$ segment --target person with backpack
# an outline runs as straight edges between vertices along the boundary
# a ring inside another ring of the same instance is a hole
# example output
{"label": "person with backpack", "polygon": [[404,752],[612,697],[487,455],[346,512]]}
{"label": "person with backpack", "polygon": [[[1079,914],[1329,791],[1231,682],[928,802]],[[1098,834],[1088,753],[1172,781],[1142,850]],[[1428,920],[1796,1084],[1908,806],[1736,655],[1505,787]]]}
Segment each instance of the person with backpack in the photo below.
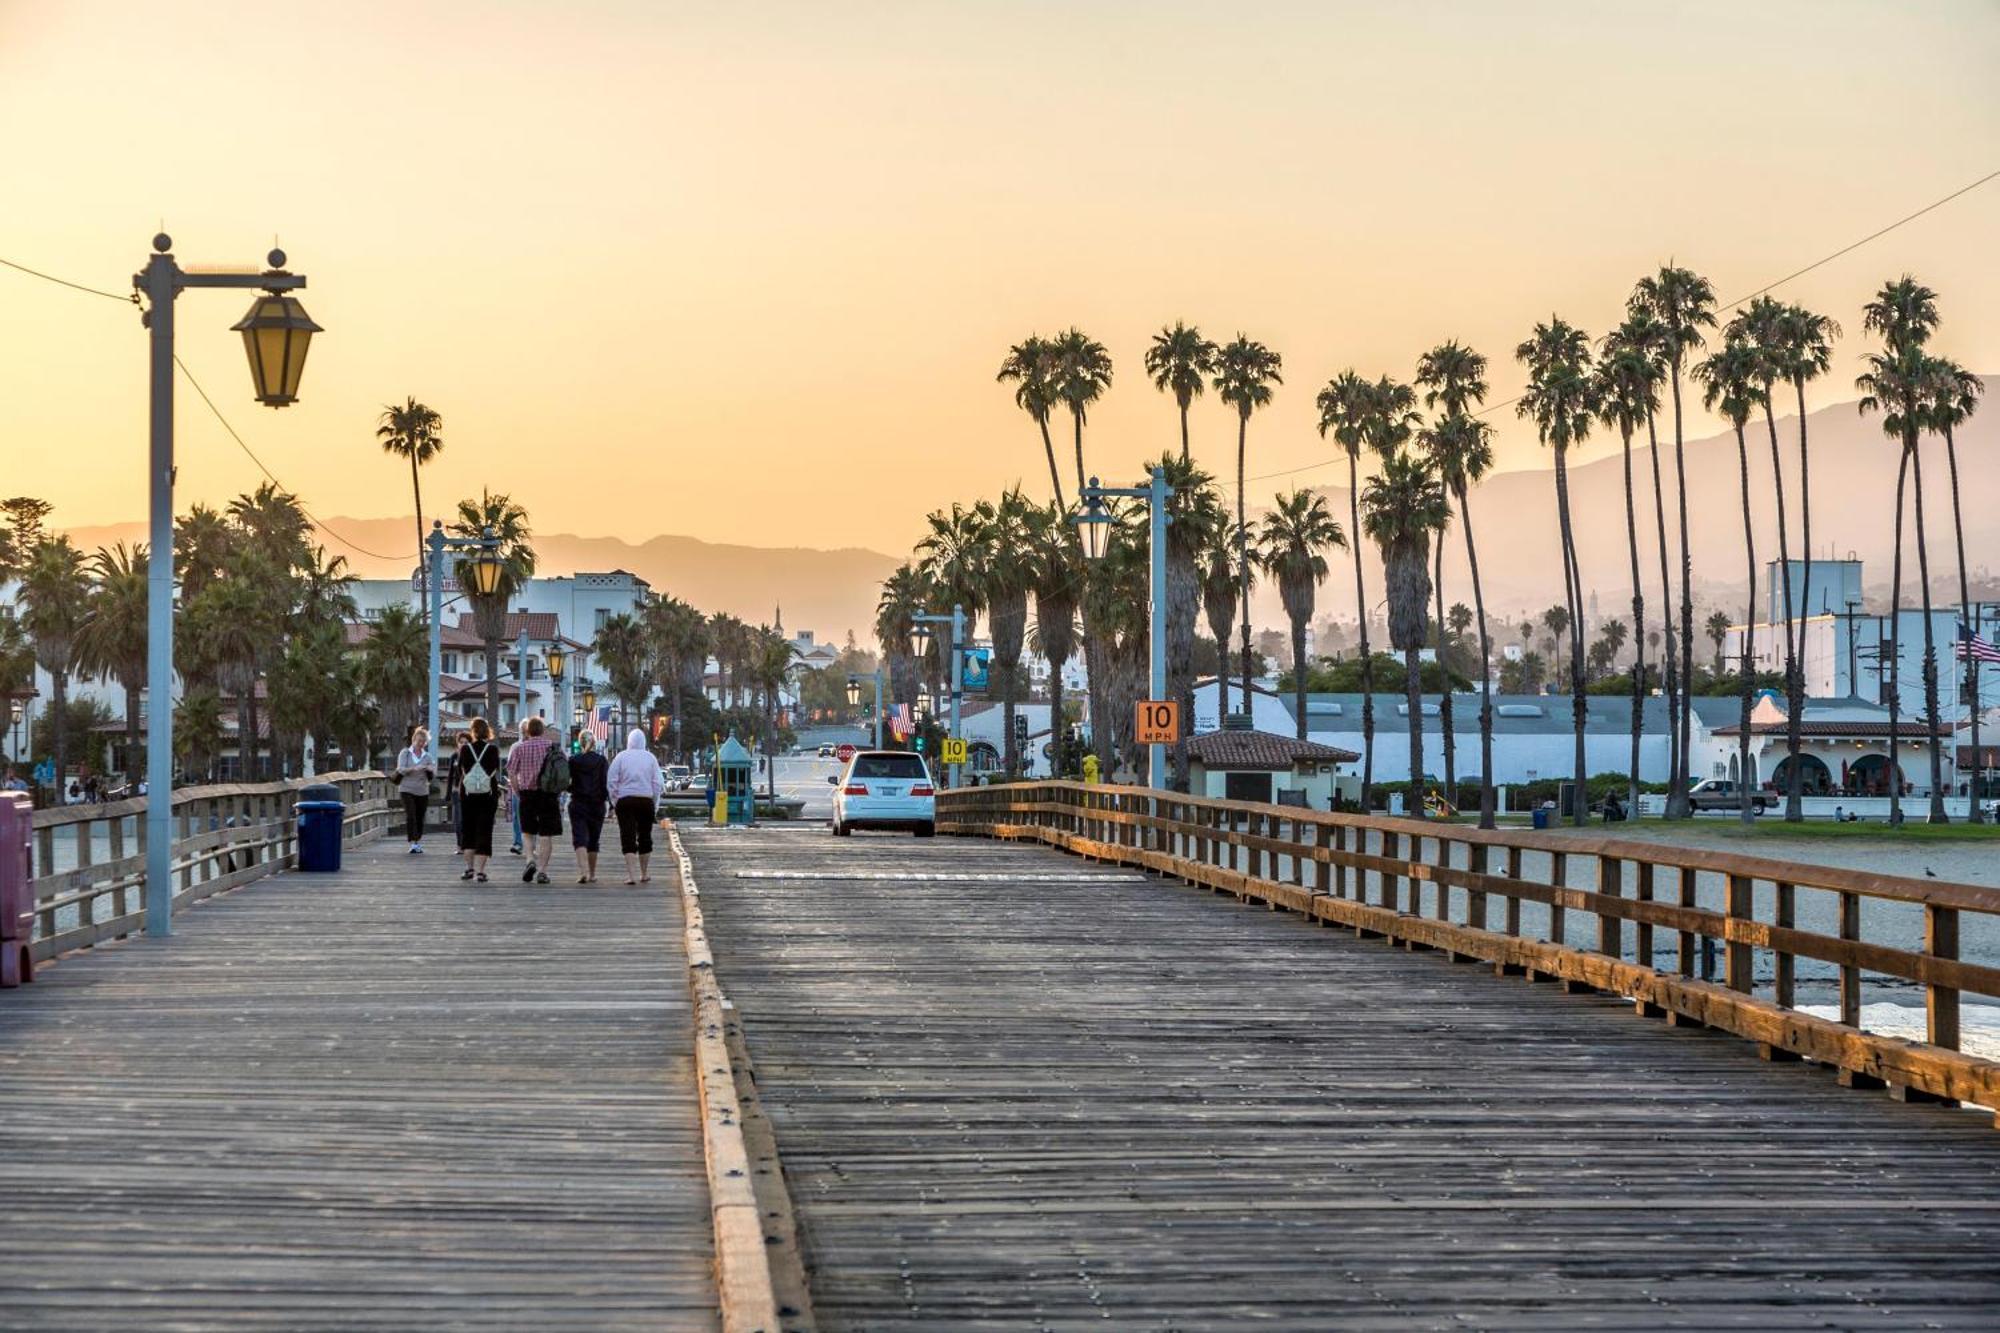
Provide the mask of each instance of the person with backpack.
{"label": "person with backpack", "polygon": [[586,728],[578,738],[579,752],[570,758],[569,815],[573,845],[577,860],[579,884],[595,883],[601,836],[608,810],[607,759],[596,750],[596,737]]}
{"label": "person with backpack", "polygon": [[546,734],[544,719],[531,715],[524,724],[522,737],[507,754],[506,772],[525,840],[527,865],[522,878],[524,883],[549,884],[547,868],[562,827],[560,796],[569,784],[568,759]]}
{"label": "person with backpack", "polygon": [[493,831],[498,812],[501,759],[488,722],[481,716],[470,722],[468,732],[453,761],[460,808],[459,843],[466,867],[460,879],[488,883],[487,865],[492,853]]}

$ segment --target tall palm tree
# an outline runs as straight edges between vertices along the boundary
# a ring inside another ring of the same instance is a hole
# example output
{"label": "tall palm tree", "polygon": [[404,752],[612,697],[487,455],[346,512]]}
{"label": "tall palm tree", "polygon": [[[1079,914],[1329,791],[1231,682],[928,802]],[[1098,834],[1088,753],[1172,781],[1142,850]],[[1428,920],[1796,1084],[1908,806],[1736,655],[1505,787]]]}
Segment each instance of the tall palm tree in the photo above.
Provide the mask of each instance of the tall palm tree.
{"label": "tall palm tree", "polygon": [[996,376],[996,382],[1015,382],[1015,403],[1035,421],[1043,441],[1051,478],[1054,501],[1058,508],[1064,507],[1061,481],[1049,428],[1049,417],[1061,398],[1056,381],[1056,345],[1034,333],[1021,342],[1011,346]]}
{"label": "tall palm tree", "polygon": [[[1924,389],[1931,377],[1931,361],[1923,349],[1938,322],[1934,292],[1908,276],[1885,284],[1864,310],[1864,327],[1883,336],[1887,349],[1867,356],[1868,370],[1856,382],[1864,390],[1861,411],[1884,411],[1883,430],[1901,443],[1896,503],[1894,571],[1892,575],[1891,635],[1892,685],[1890,749],[1894,768],[1899,700],[1901,542],[1905,476],[1914,487],[1914,517],[1924,635],[1923,671],[1932,786],[1929,823],[1947,823],[1943,803],[1936,664],[1918,438],[1924,423]],[[1892,807],[1892,820],[1900,818],[1900,805]]]}
{"label": "tall palm tree", "polygon": [[125,695],[126,761],[128,774],[144,771],[139,722],[139,694],[146,682],[149,626],[148,548],[142,544],[130,549],[122,541],[109,548],[100,547],[91,559],[91,573],[95,586],[76,632],[74,655],[78,670],[99,678],[117,680]]}
{"label": "tall palm tree", "polygon": [[[1809,476],[1808,426],[1804,392],[1806,382],[1826,372],[1831,365],[1831,342],[1840,336],[1840,326],[1831,319],[1794,304],[1785,307],[1773,327],[1769,349],[1781,374],[1794,388],[1799,434],[1799,506],[1802,560],[1801,589],[1810,589],[1812,557]],[[1805,697],[1802,669],[1788,683],[1787,708],[1787,748],[1789,757],[1799,754]],[[1794,757],[1787,799],[1787,821],[1791,820],[1795,803],[1802,809],[1802,769]],[[1792,648],[1794,662],[1804,663],[1808,608],[1803,609],[1796,626],[1796,641]],[[1974,818],[1979,817],[1974,803]]]}
{"label": "tall palm tree", "polygon": [[456,520],[448,527],[454,535],[476,539],[489,532],[497,541],[501,575],[491,593],[476,592],[469,555],[460,556],[453,575],[471,604],[474,628],[484,643],[486,675],[486,709],[489,720],[499,717],[499,663],[510,603],[534,575],[536,558],[527,510],[508,496],[484,490],[478,500],[466,499],[459,501]]}
{"label": "tall palm tree", "polygon": [[1535,420],[1542,443],[1554,451],[1560,544],[1562,551],[1569,640],[1573,723],[1575,786],[1570,817],[1580,827],[1585,821],[1588,803],[1585,793],[1588,778],[1585,736],[1587,713],[1583,631],[1583,598],[1568,495],[1567,453],[1586,438],[1597,409],[1588,337],[1579,329],[1554,316],[1537,326],[1532,336],[1517,347],[1516,358],[1530,370],[1530,384],[1521,397],[1516,411]]}
{"label": "tall palm tree", "polygon": [[[1426,407],[1442,407],[1442,419],[1466,415],[1470,406],[1483,402],[1487,392],[1485,356],[1453,339],[1434,347],[1419,358],[1415,383],[1423,388]],[[1449,672],[1444,666],[1445,626],[1443,564],[1445,544],[1441,530],[1434,554],[1433,578],[1440,665],[1444,677],[1440,694],[1440,730],[1442,735],[1446,791],[1453,804],[1458,800],[1452,689]],[[1437,460],[1426,444],[1426,455],[1435,467]]]}
{"label": "tall palm tree", "polygon": [[362,682],[375,703],[391,737],[407,737],[422,717],[424,693],[428,683],[428,634],[426,621],[405,604],[391,604],[373,621],[361,652]]}
{"label": "tall palm tree", "polygon": [[84,558],[67,536],[43,536],[27,554],[16,593],[21,624],[33,645],[36,664],[52,678],[52,705],[46,714],[51,730],[52,756],[59,791],[67,763],[67,715],[69,674],[75,663],[75,640],[86,615],[92,589]]}
{"label": "tall palm tree", "polygon": [[[1373,402],[1372,386],[1350,368],[1339,373],[1317,394],[1318,430],[1322,437],[1331,434],[1349,460],[1350,531],[1360,532],[1360,485],[1359,466],[1361,453],[1366,443]],[[1361,545],[1356,541],[1349,546],[1353,554],[1360,658],[1362,671],[1362,719],[1364,747],[1361,804],[1364,811],[1372,808],[1373,706],[1373,660],[1368,637],[1369,606],[1366,598]]]}
{"label": "tall palm tree", "polygon": [[[1955,445],[1955,430],[1976,412],[1985,381],[1947,358],[1929,358],[1926,388],[1925,427],[1942,435],[1946,444],[1960,596],[1960,615],[1967,623],[1972,616]],[[1978,784],[1983,765],[1980,760],[1980,659],[1972,652],[1964,653],[1964,688],[1969,712],[1970,744],[1974,759],[1968,817],[1971,823],[1983,822]],[[1965,627],[1967,633],[1978,632],[1968,622]]]}
{"label": "tall palm tree", "polygon": [[650,688],[650,653],[645,634],[638,620],[627,612],[610,615],[596,630],[591,655],[604,673],[611,693],[619,702],[619,728],[622,733],[639,714]]}
{"label": "tall palm tree", "polygon": [[1085,469],[1082,439],[1088,410],[1111,386],[1114,367],[1107,349],[1077,328],[1072,327],[1052,340],[1051,349],[1053,359],[1052,383],[1058,399],[1068,407],[1072,417],[1077,489],[1080,493],[1085,484]]}
{"label": "tall palm tree", "polygon": [[1187,790],[1187,744],[1194,717],[1194,654],[1196,627],[1204,604],[1204,556],[1228,527],[1225,503],[1208,472],[1168,452],[1158,462],[1173,493],[1168,505],[1167,554],[1167,650],[1168,696],[1179,700],[1184,721],[1171,753],[1171,781],[1176,790]]}
{"label": "tall palm tree", "polygon": [[910,654],[909,641],[915,615],[927,611],[930,594],[929,583],[908,563],[898,567],[883,583],[873,627],[888,678],[888,699],[914,706],[916,695],[915,664]]}
{"label": "tall palm tree", "polygon": [[176,520],[174,557],[183,603],[191,602],[201,594],[209,584],[224,574],[237,535],[223,515],[207,505],[196,503],[185,517]]}
{"label": "tall palm tree", "polygon": [[1234,557],[1238,548],[1234,524],[1225,521],[1213,534],[1200,555],[1199,571],[1200,593],[1204,616],[1217,647],[1216,687],[1218,707],[1218,723],[1227,714],[1228,670],[1228,646],[1239,607],[1239,588]]}
{"label": "tall palm tree", "polygon": [[1301,488],[1275,498],[1275,507],[1265,514],[1257,538],[1259,564],[1276,580],[1282,604],[1290,621],[1293,661],[1296,736],[1300,741],[1308,738],[1307,681],[1310,666],[1306,650],[1306,633],[1314,608],[1316,590],[1328,575],[1327,551],[1348,545],[1346,534],[1332,515],[1322,494]]}
{"label": "tall palm tree", "polygon": [[1464,537],[1474,599],[1474,613],[1479,635],[1480,682],[1482,695],[1480,712],[1481,774],[1480,828],[1495,827],[1495,801],[1492,754],[1493,720],[1491,647],[1478,558],[1470,520],[1469,489],[1490,471],[1493,461],[1490,424],[1463,411],[1448,413],[1424,433],[1420,441],[1436,474],[1456,504]]}
{"label": "tall palm tree", "polygon": [[1015,487],[1004,493],[987,520],[984,601],[1003,711],[1004,770],[1009,777],[1020,776],[1022,760],[1015,721],[1019,696],[1019,664],[1025,646],[1029,600],[1037,567],[1030,542],[1029,517],[1035,508]]}
{"label": "tall palm tree", "polygon": [[1678,743],[1679,770],[1671,776],[1666,813],[1669,818],[1688,818],[1692,811],[1688,795],[1692,709],[1688,699],[1692,686],[1693,596],[1684,441],[1682,374],[1689,358],[1705,343],[1704,330],[1715,327],[1714,294],[1708,279],[1669,262],[1654,275],[1640,279],[1627,303],[1629,314],[1649,313],[1657,329],[1656,347],[1667,368],[1674,413],[1675,472],[1680,546],[1680,687],[1683,692],[1679,712]]}
{"label": "tall palm tree", "polygon": [[[1615,330],[1602,340],[1595,387],[1603,420],[1619,432],[1622,447],[1624,491],[1632,588],[1631,604],[1634,627],[1644,625],[1644,606],[1632,458],[1632,438],[1641,422],[1649,419],[1658,403],[1659,368],[1648,348],[1625,341],[1622,330]],[[1627,809],[1637,810],[1645,691],[1645,661],[1643,637],[1634,636]]]}
{"label": "tall palm tree", "polygon": [[1661,685],[1667,711],[1670,784],[1684,770],[1680,746],[1680,718],[1687,701],[1680,682],[1681,665],[1675,626],[1673,585],[1669,568],[1669,542],[1657,420],[1659,385],[1668,371],[1666,331],[1648,307],[1642,305],[1628,310],[1627,317],[1607,339],[1606,355],[1617,349],[1633,348],[1644,356],[1653,378],[1653,390],[1648,399],[1645,414],[1652,488],[1660,594],[1662,632],[1647,634],[1644,641],[1661,646]]}
{"label": "tall palm tree", "polygon": [[444,447],[441,414],[411,396],[403,405],[387,405],[382,410],[375,433],[385,452],[409,460],[415,509],[420,615],[427,619],[429,606],[428,582],[430,575],[427,565],[428,553],[421,498],[420,468],[438,455]]}
{"label": "tall palm tree", "polygon": [[1035,611],[1034,639],[1050,668],[1050,738],[1053,776],[1064,776],[1066,733],[1063,672],[1076,649],[1077,618],[1082,584],[1081,564],[1068,508],[1054,504],[1033,510],[1026,518],[1032,564],[1030,572]]}
{"label": "tall palm tree", "polygon": [[1429,548],[1433,533],[1440,531],[1451,513],[1444,489],[1424,458],[1399,451],[1385,457],[1376,476],[1370,480],[1363,502],[1364,533],[1377,544],[1383,563],[1388,602],[1390,645],[1404,653],[1409,739],[1409,813],[1416,819],[1426,818],[1423,796],[1423,733],[1419,652],[1424,645],[1429,598]]}
{"label": "tall palm tree", "polygon": [[1750,794],[1753,783],[1750,767],[1751,714],[1754,691],[1754,644],[1756,613],[1756,578],[1755,545],[1745,427],[1763,392],[1763,362],[1756,347],[1742,336],[1730,334],[1721,347],[1695,367],[1694,374],[1705,385],[1704,405],[1719,412],[1730,422],[1738,447],[1747,577],[1746,614],[1739,651],[1740,707],[1737,788],[1741,821],[1747,824],[1754,822],[1755,814]]}
{"label": "tall palm tree", "polygon": [[1190,460],[1189,411],[1192,400],[1204,392],[1204,377],[1215,374],[1219,352],[1217,345],[1180,321],[1170,329],[1164,327],[1154,337],[1144,356],[1144,368],[1158,390],[1172,393],[1178,406],[1181,438],[1181,462],[1186,465]]}
{"label": "tall palm tree", "polygon": [[707,618],[693,606],[675,596],[661,596],[646,604],[638,614],[644,630],[652,669],[668,699],[673,752],[677,759],[686,755],[684,736],[684,694],[691,686],[698,694],[710,642]]}
{"label": "tall palm tree", "polygon": [[1274,385],[1282,383],[1280,355],[1239,332],[1234,340],[1217,350],[1212,384],[1221,400],[1236,410],[1238,418],[1237,483],[1237,520],[1239,587],[1241,600],[1242,710],[1247,717],[1252,712],[1251,685],[1253,671],[1250,641],[1250,575],[1249,530],[1246,513],[1246,473],[1247,423],[1254,412],[1270,403]]}
{"label": "tall palm tree", "polygon": [[969,507],[954,502],[949,510],[932,511],[926,518],[927,531],[914,547],[919,571],[941,595],[947,610],[952,604],[963,608],[968,640],[980,613],[985,610],[985,596],[989,583],[989,566],[994,553],[996,509],[991,502],[979,501]]}
{"label": "tall palm tree", "polygon": [[308,548],[308,537],[313,525],[298,499],[268,480],[251,492],[237,497],[227,507],[227,517],[240,532],[244,542],[282,572],[289,571],[302,559]]}

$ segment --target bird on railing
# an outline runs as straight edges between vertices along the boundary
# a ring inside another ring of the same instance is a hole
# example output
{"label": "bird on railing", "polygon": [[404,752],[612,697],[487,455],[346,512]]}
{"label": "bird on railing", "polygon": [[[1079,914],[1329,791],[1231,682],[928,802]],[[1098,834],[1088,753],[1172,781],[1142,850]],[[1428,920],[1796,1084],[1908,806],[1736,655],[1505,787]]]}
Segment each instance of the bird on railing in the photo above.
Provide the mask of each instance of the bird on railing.
{"label": "bird on railing", "polygon": [[1925,876],[1933,879],[1938,878],[1935,872],[1929,867],[1925,865],[1924,870]]}

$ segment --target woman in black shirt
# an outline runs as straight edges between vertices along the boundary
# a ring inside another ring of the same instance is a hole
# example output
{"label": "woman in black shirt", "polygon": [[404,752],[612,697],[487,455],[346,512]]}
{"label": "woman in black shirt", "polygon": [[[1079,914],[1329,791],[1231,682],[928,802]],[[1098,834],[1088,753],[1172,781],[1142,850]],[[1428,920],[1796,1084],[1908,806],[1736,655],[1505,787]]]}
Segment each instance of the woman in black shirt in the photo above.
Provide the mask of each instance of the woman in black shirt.
{"label": "woman in black shirt", "polygon": [[596,879],[599,845],[608,807],[607,775],[608,761],[597,751],[595,738],[587,729],[579,737],[580,752],[570,759],[571,780],[569,810],[573,845],[577,860],[579,884],[595,883]]}
{"label": "woman in black shirt", "polygon": [[470,739],[460,746],[452,763],[460,800],[459,844],[467,866],[460,879],[487,882],[486,866],[492,853],[492,835],[498,807],[502,759],[488,723],[482,716],[470,722]]}

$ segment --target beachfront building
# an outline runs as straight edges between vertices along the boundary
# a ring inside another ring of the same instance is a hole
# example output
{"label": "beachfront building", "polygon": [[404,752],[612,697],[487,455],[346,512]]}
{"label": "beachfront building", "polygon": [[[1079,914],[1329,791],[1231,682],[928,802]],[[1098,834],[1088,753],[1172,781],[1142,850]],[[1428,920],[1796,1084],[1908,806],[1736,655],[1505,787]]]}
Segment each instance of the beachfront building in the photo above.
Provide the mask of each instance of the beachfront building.
{"label": "beachfront building", "polygon": [[[1927,730],[1921,717],[1899,716],[1892,745],[1887,707],[1852,698],[1836,700],[1809,699],[1800,716],[1801,743],[1799,759],[1804,794],[1813,797],[1887,797],[1892,782],[1900,782],[1903,795],[1927,798],[1931,790]],[[1749,784],[1782,795],[1789,791],[1790,776],[1786,713],[1781,698],[1768,694],[1758,700],[1752,712]],[[1735,780],[1738,774],[1740,724],[1735,720],[1714,730],[1726,757],[1712,754],[1713,776]],[[1958,751],[1951,722],[1941,722],[1938,730],[1945,739],[1943,776],[1945,792],[1956,793],[1958,781]]]}

